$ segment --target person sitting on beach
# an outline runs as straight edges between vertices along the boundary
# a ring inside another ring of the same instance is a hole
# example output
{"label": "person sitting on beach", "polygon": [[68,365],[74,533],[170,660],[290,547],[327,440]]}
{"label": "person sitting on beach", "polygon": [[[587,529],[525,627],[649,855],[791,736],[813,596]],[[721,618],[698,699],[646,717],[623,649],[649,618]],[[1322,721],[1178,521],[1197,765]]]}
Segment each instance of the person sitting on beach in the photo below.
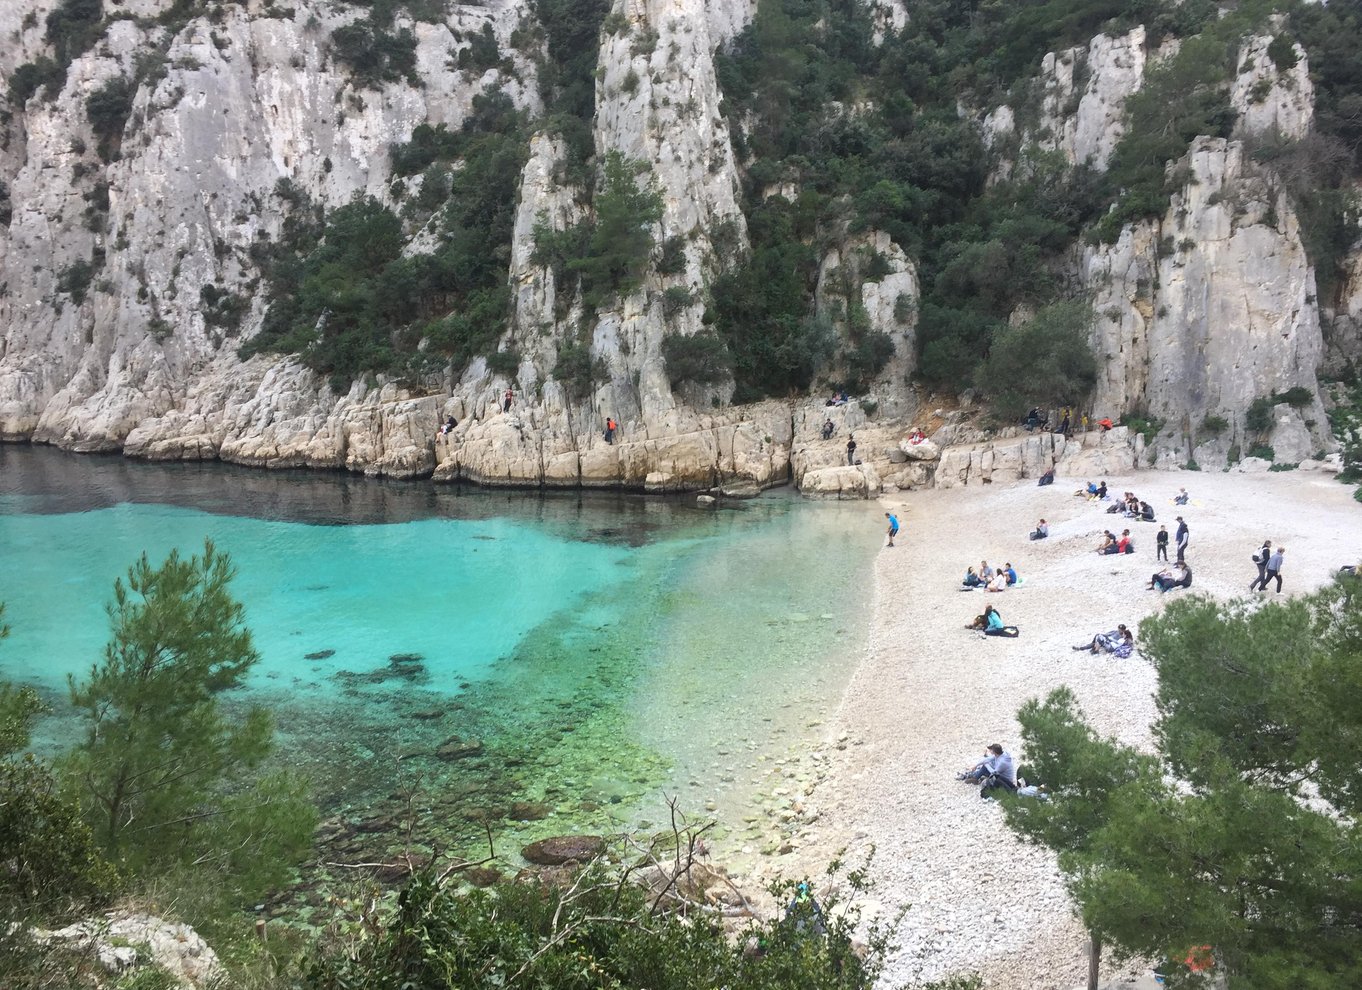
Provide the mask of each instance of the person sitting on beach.
{"label": "person sitting on beach", "polygon": [[1041,475],[1038,481],[1038,486],[1048,486],[1054,483],[1055,477],[1055,473],[1053,467]]}
{"label": "person sitting on beach", "polygon": [[1104,531],[1103,540],[1096,549],[1097,554],[1106,554],[1114,552],[1114,547],[1116,543],[1116,537],[1110,530]]}
{"label": "person sitting on beach", "polygon": [[1125,501],[1121,500],[1116,502],[1105,510],[1108,514],[1119,514],[1127,512],[1127,507]]}
{"label": "person sitting on beach", "polygon": [[1010,587],[1018,582],[1018,576],[1012,564],[1008,561],[1003,568],[1003,573],[1006,577],[1007,583]]}
{"label": "person sitting on beach", "polygon": [[1104,652],[1122,658],[1129,657],[1133,651],[1134,635],[1125,624],[1118,624],[1117,629],[1095,635],[1089,643],[1071,647],[1075,650],[1084,650],[1094,654]]}
{"label": "person sitting on beach", "polygon": [[1190,566],[1183,561],[1178,561],[1175,565],[1176,572],[1173,584],[1168,588],[1162,590],[1171,590],[1171,588],[1189,588],[1192,583],[1192,572]]}
{"label": "person sitting on beach", "polygon": [[1153,508],[1148,502],[1142,501],[1139,503],[1140,508],[1139,521],[1152,522],[1156,521]]}
{"label": "person sitting on beach", "polygon": [[1115,548],[1109,551],[1110,553],[1121,554],[1133,553],[1134,549],[1129,530],[1125,529],[1122,533],[1121,537],[1117,540]]}
{"label": "person sitting on beach", "polygon": [[1003,787],[1010,791],[1017,788],[1016,764],[1012,756],[1004,750],[1000,744],[994,743],[986,748],[983,759],[968,769],[957,774],[957,780]]}
{"label": "person sitting on beach", "polygon": [[1108,496],[1107,484],[1104,478],[1099,485],[1096,494],[1098,501],[1106,500]]}
{"label": "person sitting on beach", "polygon": [[974,566],[970,566],[965,577],[962,582],[962,590],[972,590],[986,583],[976,573]]}
{"label": "person sitting on beach", "polygon": [[1089,481],[1085,487],[1086,488],[1074,493],[1077,496],[1097,497],[1098,488],[1097,484]]}
{"label": "person sitting on beach", "polygon": [[986,590],[992,592],[1001,592],[1006,590],[1009,584],[1006,571],[1000,568],[995,573],[993,577],[987,584]]}
{"label": "person sitting on beach", "polygon": [[1185,487],[1179,489],[1179,494],[1175,496],[1173,500],[1176,505],[1187,505],[1190,497],[1185,488]]}
{"label": "person sitting on beach", "polygon": [[1030,539],[1034,541],[1048,538],[1049,532],[1048,522],[1043,518],[1040,520],[1036,529],[1030,533]]}
{"label": "person sitting on beach", "polygon": [[988,565],[987,561],[983,560],[980,564],[979,571],[979,578],[985,583],[991,581],[995,573],[995,569]]}
{"label": "person sitting on beach", "polygon": [[830,419],[825,419],[821,433],[823,441],[831,438],[835,429],[834,425]]}
{"label": "person sitting on beach", "polygon": [[1156,590],[1163,592],[1170,588],[1176,580],[1170,568],[1166,568],[1153,574],[1148,585],[1146,586],[1146,590]]}

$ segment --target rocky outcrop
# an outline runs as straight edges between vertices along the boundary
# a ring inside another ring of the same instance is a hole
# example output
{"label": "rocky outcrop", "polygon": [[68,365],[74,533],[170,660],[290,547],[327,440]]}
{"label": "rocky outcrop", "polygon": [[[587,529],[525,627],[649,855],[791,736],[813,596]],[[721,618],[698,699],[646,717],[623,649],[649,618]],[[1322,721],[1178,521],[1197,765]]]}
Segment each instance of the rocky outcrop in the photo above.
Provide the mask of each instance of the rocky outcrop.
{"label": "rocky outcrop", "polygon": [[1248,40],[1241,51],[1237,73],[1231,83],[1230,102],[1237,115],[1234,137],[1259,136],[1298,141],[1309,133],[1313,119],[1314,92],[1305,51],[1285,37],[1274,46],[1274,35],[1258,35]]}
{"label": "rocky outcrop", "polygon": [[[1173,463],[1189,458],[1188,438],[1208,435],[1203,426],[1207,416],[1225,417],[1242,434],[1244,416],[1254,401],[1299,386],[1315,396],[1323,344],[1315,301],[1315,278],[1301,242],[1299,223],[1288,199],[1267,174],[1248,160],[1240,142],[1199,138],[1177,168],[1186,177],[1163,219],[1126,228],[1117,243],[1084,249],[1082,274],[1093,295],[1097,316],[1093,344],[1099,360],[1099,382],[1092,402],[1093,418],[1139,412],[1165,422],[1169,431],[1159,442]],[[1318,397],[1304,411],[1316,448],[1330,446]]]}
{"label": "rocky outcrop", "polygon": [[157,967],[178,986],[190,990],[217,986],[226,974],[213,949],[189,926],[167,922],[158,917],[145,915],[112,914],[103,919],[80,922],[54,931],[34,930],[34,937],[40,944],[94,960],[102,970],[113,976],[122,976],[150,964]]}
{"label": "rocky outcrop", "polygon": [[[1022,115],[1016,107],[1005,105],[990,112],[983,120],[983,135],[988,146],[1001,150],[1009,140],[1021,146],[1034,144],[1044,150],[1060,152],[1069,163],[1104,170],[1124,130],[1124,101],[1141,87],[1146,63],[1146,32],[1141,25],[1120,36],[1096,35],[1086,47],[1075,47],[1045,55],[1032,91],[1039,106]],[[1017,133],[1019,114],[1036,121]],[[1001,166],[1004,174],[1009,167],[1006,162]]]}

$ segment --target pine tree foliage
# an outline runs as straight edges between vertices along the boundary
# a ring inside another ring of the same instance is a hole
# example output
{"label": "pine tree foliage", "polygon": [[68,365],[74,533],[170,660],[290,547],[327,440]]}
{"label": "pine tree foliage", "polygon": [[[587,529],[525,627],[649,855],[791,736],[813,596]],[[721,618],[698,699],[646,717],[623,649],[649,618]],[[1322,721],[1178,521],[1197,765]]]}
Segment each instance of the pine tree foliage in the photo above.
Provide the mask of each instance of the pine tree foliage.
{"label": "pine tree foliage", "polygon": [[1219,604],[1203,596],[1183,599],[1140,627],[1142,650],[1159,672],[1154,754],[1100,737],[1085,721],[1072,692],[1060,688],[1043,701],[1031,701],[1019,712],[1028,775],[1051,785],[1052,802],[1018,800],[1007,805],[1008,823],[1024,837],[1054,848],[1086,927],[1120,955],[1180,959],[1197,946],[1210,946],[1231,983],[1266,990],[1362,985],[1362,788],[1357,779],[1357,747],[1362,727],[1362,582],[1350,577],[1314,595],[1282,604]]}

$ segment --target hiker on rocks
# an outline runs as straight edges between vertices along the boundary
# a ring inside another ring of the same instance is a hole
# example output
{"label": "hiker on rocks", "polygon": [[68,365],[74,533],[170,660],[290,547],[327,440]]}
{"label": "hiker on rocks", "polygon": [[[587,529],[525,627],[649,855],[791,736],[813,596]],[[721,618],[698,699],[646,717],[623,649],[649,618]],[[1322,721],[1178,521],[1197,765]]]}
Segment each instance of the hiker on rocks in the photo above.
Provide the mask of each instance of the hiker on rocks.
{"label": "hiker on rocks", "polygon": [[1093,654],[1104,652],[1120,658],[1129,657],[1133,651],[1134,641],[1134,635],[1125,624],[1118,624],[1117,629],[1095,635],[1089,643],[1071,647],[1077,651],[1087,651]]}
{"label": "hiker on rocks", "polygon": [[1177,549],[1177,560],[1180,562],[1184,560],[1186,549],[1189,543],[1189,529],[1182,516],[1177,516],[1176,520],[1179,524],[1176,531],[1175,537],[1175,541]]}
{"label": "hiker on rocks", "polygon": [[887,546],[891,548],[894,547],[894,539],[899,531],[899,521],[896,515],[890,512],[886,512],[885,516],[888,521],[887,530],[888,541]]}
{"label": "hiker on rocks", "polygon": [[1167,551],[1169,538],[1166,526],[1162,524],[1156,538],[1156,561],[1161,560],[1167,563],[1168,559]]}
{"label": "hiker on rocks", "polygon": [[1257,577],[1251,582],[1248,590],[1253,591],[1260,587],[1266,591],[1266,571],[1268,563],[1272,556],[1272,546],[1271,541],[1265,539],[1261,547],[1253,554],[1251,559],[1257,566]]}
{"label": "hiker on rocks", "polygon": [[1188,504],[1190,496],[1184,487],[1179,489],[1179,493],[1173,499],[1174,503],[1180,506]]}
{"label": "hiker on rocks", "polygon": [[617,429],[617,424],[611,417],[607,417],[604,433],[604,438],[607,443],[613,445],[614,439]]}
{"label": "hiker on rocks", "polygon": [[1280,593],[1282,589],[1282,581],[1281,572],[1285,547],[1277,547],[1267,562],[1265,576],[1260,590],[1266,591],[1268,581],[1276,580],[1276,592]]}
{"label": "hiker on rocks", "polygon": [[956,780],[980,783],[982,787],[1003,787],[1010,791],[1015,790],[1017,786],[1016,766],[1013,758],[1000,744],[994,743],[986,748],[983,759],[968,769],[957,774]]}
{"label": "hiker on rocks", "polygon": [[1049,535],[1049,528],[1046,520],[1043,517],[1039,522],[1036,529],[1030,533],[1029,539],[1034,540],[1047,539]]}
{"label": "hiker on rocks", "polygon": [[1114,422],[1108,417],[1104,417],[1097,422],[1101,432],[1107,432],[1114,428]]}
{"label": "hiker on rocks", "polygon": [[1070,413],[1067,407],[1064,411],[1058,432],[1062,435],[1068,437],[1070,426]]}
{"label": "hiker on rocks", "polygon": [[1033,432],[1041,422],[1040,414],[1037,407],[1032,407],[1029,411],[1024,421],[1024,426],[1028,432]]}
{"label": "hiker on rocks", "polygon": [[826,440],[831,438],[835,429],[833,422],[829,418],[824,421],[821,432],[822,439]]}
{"label": "hiker on rocks", "polygon": [[846,446],[847,451],[848,465],[855,466],[855,452],[857,445],[853,435],[850,435]]}
{"label": "hiker on rocks", "polygon": [[503,413],[508,413],[512,405],[514,394],[512,388],[508,387],[505,392],[503,398]]}
{"label": "hiker on rocks", "polygon": [[457,425],[457,421],[455,420],[454,416],[450,415],[440,429],[439,434],[441,436],[445,436],[452,432]]}

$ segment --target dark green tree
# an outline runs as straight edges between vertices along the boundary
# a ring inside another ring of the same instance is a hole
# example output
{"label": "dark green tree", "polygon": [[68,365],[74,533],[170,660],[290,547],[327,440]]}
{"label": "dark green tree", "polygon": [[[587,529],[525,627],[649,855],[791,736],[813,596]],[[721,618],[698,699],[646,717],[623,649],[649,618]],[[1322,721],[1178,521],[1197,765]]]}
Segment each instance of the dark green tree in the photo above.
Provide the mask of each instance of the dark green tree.
{"label": "dark green tree", "polygon": [[144,555],[114,587],[114,599],[108,608],[113,634],[103,657],[83,683],[71,678],[71,698],[88,722],[88,737],[67,759],[66,770],[79,784],[94,833],[109,854],[136,870],[187,864],[208,865],[252,888],[277,880],[308,842],[315,816],[297,781],[282,775],[261,776],[258,769],[272,746],[272,723],[267,711],[254,707],[238,718],[224,710],[218,698],[239,686],[259,658],[244,622],[244,610],[228,591],[234,570],[228,557],[206,542],[203,554],[185,559],[176,550],[157,568]]}
{"label": "dark green tree", "polygon": [[1067,688],[1028,704],[1019,712],[1029,777],[1049,783],[1055,800],[1042,803],[1020,799],[1007,803],[1007,822],[1023,836],[1054,848],[1086,927],[1121,956],[1182,959],[1197,946],[1210,946],[1231,983],[1266,990],[1352,986],[1362,981],[1362,835],[1357,824],[1362,802],[1356,759],[1362,720],[1362,581],[1349,578],[1311,596],[1281,604],[1219,603],[1200,596],[1181,600],[1140,627],[1142,650],[1159,672],[1154,754],[1139,751],[1093,732]]}
{"label": "dark green tree", "polygon": [[1021,325],[1004,327],[996,333],[989,354],[977,376],[980,383],[990,396],[995,411],[1005,420],[1020,418],[1031,406],[1048,407],[1078,403],[1090,392],[1096,380],[1096,363],[1089,340],[1094,317],[1091,307],[1083,302],[1067,301],[1048,305]]}

